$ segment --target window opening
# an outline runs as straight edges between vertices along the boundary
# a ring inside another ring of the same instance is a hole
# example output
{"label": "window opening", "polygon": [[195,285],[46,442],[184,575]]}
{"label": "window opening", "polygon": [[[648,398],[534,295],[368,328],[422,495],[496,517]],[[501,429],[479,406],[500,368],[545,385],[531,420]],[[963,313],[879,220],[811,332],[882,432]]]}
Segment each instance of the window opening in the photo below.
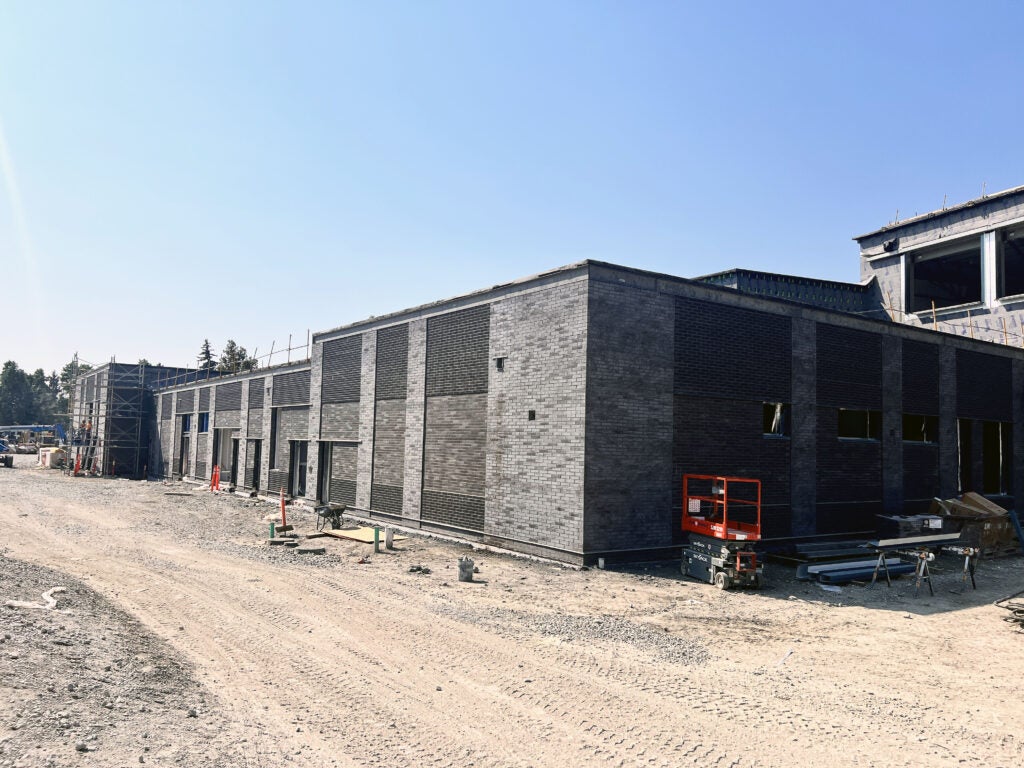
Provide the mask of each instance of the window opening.
{"label": "window opening", "polygon": [[181,417],[182,433],[186,433],[190,432],[191,426],[191,414],[186,414]]}
{"label": "window opening", "polygon": [[879,411],[870,410],[839,409],[838,416],[838,437],[848,439],[879,440],[881,431],[881,415]]}
{"label": "window opening", "polygon": [[1012,425],[1008,423],[985,421],[982,425],[982,458],[983,478],[982,489],[984,493],[996,495],[1012,493]]}
{"label": "window opening", "polygon": [[913,254],[907,262],[908,273],[907,278],[909,312],[919,312],[930,310],[933,306],[940,308],[982,301],[981,237],[976,237],[955,245]]}
{"label": "window opening", "polygon": [[963,493],[973,489],[973,468],[972,463],[973,459],[972,440],[972,422],[968,419],[958,419],[957,425],[958,439],[958,492]]}
{"label": "window opening", "polygon": [[933,444],[938,442],[938,416],[930,415],[906,414],[902,415],[902,439],[906,442],[928,443]]}
{"label": "window opening", "polygon": [[198,414],[198,433],[204,433],[209,431],[209,412],[203,412]]}
{"label": "window opening", "polygon": [[763,436],[786,437],[790,436],[790,429],[791,405],[787,403],[775,402],[764,402],[763,407]]}
{"label": "window opening", "polygon": [[999,273],[999,297],[1024,295],[1024,230],[1002,231],[997,239],[998,254],[997,261]]}

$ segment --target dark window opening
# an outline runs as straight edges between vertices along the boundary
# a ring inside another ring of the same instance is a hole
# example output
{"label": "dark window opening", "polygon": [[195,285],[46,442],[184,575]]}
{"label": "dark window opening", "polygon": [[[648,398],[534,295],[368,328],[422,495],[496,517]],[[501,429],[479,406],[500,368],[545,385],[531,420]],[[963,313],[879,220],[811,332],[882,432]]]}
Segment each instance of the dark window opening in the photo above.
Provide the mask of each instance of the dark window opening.
{"label": "dark window opening", "polygon": [[973,475],[972,422],[968,419],[958,419],[957,425],[958,433],[958,465],[959,469],[958,478],[958,492],[962,493],[973,489]]}
{"label": "dark window opening", "polygon": [[198,414],[198,433],[205,433],[209,431],[209,412],[202,412]]}
{"label": "dark window opening", "polygon": [[289,469],[289,494],[294,497],[304,497],[306,493],[306,488],[308,465],[308,441],[289,441],[290,464]]}
{"label": "dark window opening", "polygon": [[999,495],[1012,493],[1012,424],[997,422],[982,422],[982,446],[983,492],[987,494]]}
{"label": "dark window opening", "polygon": [[182,433],[186,433],[190,432],[191,426],[191,414],[186,414],[181,417],[181,429]]}
{"label": "dark window opening", "polygon": [[536,414],[535,410],[529,410],[528,413],[528,420],[533,421],[536,419]]}
{"label": "dark window opening", "polygon": [[495,360],[496,370],[500,372],[504,371],[505,357],[496,357]]}
{"label": "dark window opening", "polygon": [[881,415],[879,411],[863,410],[839,409],[838,416],[838,438],[856,439],[879,440],[881,431]]}
{"label": "dark window opening", "polygon": [[1002,232],[998,240],[999,246],[999,255],[997,261],[999,268],[999,297],[1024,295],[1024,231],[1010,232]]}
{"label": "dark window opening", "polygon": [[927,252],[915,255],[908,261],[908,302],[911,312],[922,312],[932,309],[977,302],[982,301],[981,242],[979,237],[954,250],[942,250],[939,255],[931,255]]}
{"label": "dark window opening", "polygon": [[788,437],[790,432],[791,405],[787,403],[765,402],[763,406],[763,436]]}
{"label": "dark window opening", "polygon": [[905,414],[902,418],[902,438],[904,442],[938,443],[938,416],[931,415]]}

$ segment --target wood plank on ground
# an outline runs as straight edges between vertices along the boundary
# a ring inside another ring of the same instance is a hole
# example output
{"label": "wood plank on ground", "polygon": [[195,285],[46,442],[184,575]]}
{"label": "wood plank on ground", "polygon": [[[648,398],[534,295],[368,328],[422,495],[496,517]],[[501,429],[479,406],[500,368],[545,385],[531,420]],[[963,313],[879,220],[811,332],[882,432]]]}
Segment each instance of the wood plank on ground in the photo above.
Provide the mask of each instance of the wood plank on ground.
{"label": "wood plank on ground", "polygon": [[[362,527],[357,529],[346,529],[324,530],[323,533],[332,537],[357,541],[364,543],[373,543],[374,537],[374,529],[371,527]],[[407,537],[403,536],[395,535],[392,540],[397,541],[406,540]],[[385,538],[383,530],[381,530],[379,540],[383,543]]]}

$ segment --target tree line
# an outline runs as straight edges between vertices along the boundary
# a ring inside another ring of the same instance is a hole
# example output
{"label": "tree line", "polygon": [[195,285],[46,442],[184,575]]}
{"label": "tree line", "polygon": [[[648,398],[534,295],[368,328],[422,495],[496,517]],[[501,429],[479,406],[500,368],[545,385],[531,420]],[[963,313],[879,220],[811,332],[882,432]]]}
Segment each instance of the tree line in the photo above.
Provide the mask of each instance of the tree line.
{"label": "tree line", "polygon": [[[54,371],[47,375],[41,367],[30,374],[23,370],[13,361],[6,361],[0,371],[0,424],[52,424],[61,423],[67,426],[69,417],[69,404],[75,377],[92,369],[91,365],[73,360],[65,365],[60,372]],[[208,339],[204,339],[197,360],[198,367],[202,370],[213,370],[224,373],[255,370],[258,366],[257,360],[248,354],[246,348],[229,339],[218,357],[214,352]],[[138,365],[154,365],[145,359],[139,359]]]}

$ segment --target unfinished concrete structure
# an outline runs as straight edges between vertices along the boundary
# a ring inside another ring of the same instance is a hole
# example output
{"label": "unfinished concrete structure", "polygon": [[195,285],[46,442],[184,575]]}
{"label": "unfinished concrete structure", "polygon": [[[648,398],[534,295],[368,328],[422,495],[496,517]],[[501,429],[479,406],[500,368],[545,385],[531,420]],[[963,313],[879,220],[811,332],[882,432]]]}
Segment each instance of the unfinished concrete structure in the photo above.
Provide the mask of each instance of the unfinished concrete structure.
{"label": "unfinished concrete structure", "polygon": [[1024,347],[1024,187],[1017,187],[885,226],[880,229],[855,238],[860,247],[862,277],[866,280],[874,279],[892,320],[970,337]]}
{"label": "unfinished concrete structure", "polygon": [[70,460],[73,466],[76,458],[85,469],[95,469],[103,474],[139,478],[145,477],[148,472],[148,449],[154,414],[153,390],[165,384],[196,376],[190,369],[111,362],[90,370],[77,378],[70,397],[71,429]]}
{"label": "unfinished concrete structure", "polygon": [[213,464],[222,465],[222,480],[269,493],[346,504],[370,518],[427,529],[572,562],[679,554],[680,477],[684,472],[733,474],[763,479],[767,535],[786,537],[873,530],[875,513],[911,511],[963,489],[981,490],[1013,504],[1012,491],[1024,482],[1024,351],[866,316],[598,262],[583,262],[510,284],[314,334],[310,361],[162,389],[151,465],[167,477],[207,480]]}

